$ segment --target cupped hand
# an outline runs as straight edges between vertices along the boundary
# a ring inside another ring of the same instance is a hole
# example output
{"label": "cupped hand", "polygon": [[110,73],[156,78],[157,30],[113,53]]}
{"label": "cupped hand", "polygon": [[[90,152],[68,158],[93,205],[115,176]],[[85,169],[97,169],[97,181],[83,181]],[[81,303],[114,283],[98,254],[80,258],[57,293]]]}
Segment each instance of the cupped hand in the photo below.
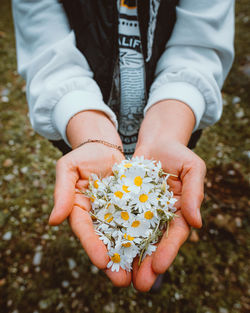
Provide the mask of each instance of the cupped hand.
{"label": "cupped hand", "polygon": [[91,173],[96,173],[100,178],[111,175],[113,165],[122,161],[124,157],[121,152],[106,146],[99,143],[89,143],[76,149],[64,156],[57,162],[56,171],[56,180],[54,198],[54,207],[49,220],[50,225],[55,225],[59,224],[68,217],[71,227],[73,231],[79,239],[82,245],[89,257],[92,263],[100,269],[103,269],[115,286],[126,286],[130,284],[131,280],[131,274],[121,269],[118,273],[105,269],[109,260],[106,247],[95,232],[90,214],[88,213],[91,208],[90,200],[82,193],[88,186],[88,180]]}
{"label": "cupped hand", "polygon": [[122,161],[124,158],[123,154],[118,150],[101,143],[87,143],[81,146],[82,143],[89,139],[93,139],[102,140],[118,146],[122,145],[121,140],[114,125],[108,117],[100,111],[94,111],[90,110],[80,112],[73,116],[68,123],[66,131],[67,138],[74,150],[61,158],[57,163],[56,170],[56,180],[54,196],[54,207],[49,220],[50,225],[55,225],[59,224],[68,217],[73,231],[79,239],[83,247],[94,265],[101,269],[103,269],[115,286],[128,286],[131,282],[131,274],[121,270],[117,273],[106,269],[109,259],[106,248],[95,232],[89,212],[90,208],[90,201],[82,193],[88,186],[88,181],[90,174],[94,173],[101,178],[111,175],[113,165]]}
{"label": "cupped hand", "polygon": [[147,256],[140,266],[138,266],[138,261],[135,261],[133,267],[133,283],[136,288],[141,291],[147,291],[151,288],[157,277],[157,275],[165,272],[173,262],[181,246],[188,237],[190,226],[198,228],[202,227],[202,222],[200,212],[200,208],[203,198],[203,188],[206,169],[204,162],[194,153],[181,143],[158,138],[151,146],[140,146],[136,149],[134,157],[142,155],[148,159],[152,159],[161,161],[164,171],[178,176],[178,179],[172,176],[168,179],[168,183],[175,196],[178,200],[176,204],[178,218],[177,216],[171,221],[168,235],[164,234],[155,252],[151,256]]}

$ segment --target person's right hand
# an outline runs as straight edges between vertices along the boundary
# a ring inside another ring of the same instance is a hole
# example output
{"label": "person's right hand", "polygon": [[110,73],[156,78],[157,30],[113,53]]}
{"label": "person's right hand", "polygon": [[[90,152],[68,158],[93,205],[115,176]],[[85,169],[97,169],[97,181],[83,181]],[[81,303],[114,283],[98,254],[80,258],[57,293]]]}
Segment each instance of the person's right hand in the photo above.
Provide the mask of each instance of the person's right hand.
{"label": "person's right hand", "polygon": [[[79,239],[83,247],[94,265],[101,269],[103,269],[114,285],[119,286],[128,286],[131,282],[131,274],[121,269],[118,273],[106,268],[109,261],[106,247],[98,237],[94,230],[91,217],[88,213],[91,207],[90,200],[78,190],[84,191],[87,187],[90,174],[95,173],[101,178],[111,175],[112,166],[116,163],[120,163],[124,158],[121,152],[117,150],[99,143],[87,143],[62,157],[57,163],[56,170],[56,180],[54,198],[54,207],[49,220],[50,225],[58,225],[68,217],[73,231]],[[121,145],[120,139],[113,125],[106,116],[97,112],[86,111],[79,114],[69,122],[67,133],[70,142],[74,148],[87,139],[102,139],[114,144]]]}

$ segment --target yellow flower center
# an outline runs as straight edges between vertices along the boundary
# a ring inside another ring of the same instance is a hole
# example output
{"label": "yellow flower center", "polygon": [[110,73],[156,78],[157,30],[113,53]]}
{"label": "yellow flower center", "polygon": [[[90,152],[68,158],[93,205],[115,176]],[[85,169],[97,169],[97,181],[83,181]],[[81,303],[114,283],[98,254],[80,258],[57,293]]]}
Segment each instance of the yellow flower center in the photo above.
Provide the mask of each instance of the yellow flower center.
{"label": "yellow flower center", "polygon": [[133,226],[134,228],[139,227],[140,223],[141,222],[137,220],[135,221],[131,224],[132,228]]}
{"label": "yellow flower center", "polygon": [[149,220],[153,218],[154,215],[153,212],[149,211],[147,211],[144,213],[144,217]]}
{"label": "yellow flower center", "polygon": [[139,201],[143,203],[145,203],[148,199],[148,195],[144,194],[141,194],[139,197]]}
{"label": "yellow flower center", "polygon": [[131,191],[128,190],[128,186],[124,185],[122,187],[123,191],[126,191],[124,192],[129,193]]}
{"label": "yellow flower center", "polygon": [[128,212],[121,212],[121,218],[126,221],[129,219],[129,215]]}
{"label": "yellow flower center", "polygon": [[123,195],[124,194],[120,191],[116,191],[114,194],[115,196],[121,199],[122,199]]}
{"label": "yellow flower center", "polygon": [[111,260],[115,263],[120,263],[120,259],[121,259],[119,254],[118,253],[114,253],[112,257],[111,256]]}
{"label": "yellow flower center", "polygon": [[138,177],[135,177],[134,182],[135,185],[139,187],[141,186],[143,181],[141,177],[140,176],[136,176]]}
{"label": "yellow flower center", "polygon": [[132,243],[131,245],[131,242],[126,242],[128,243],[123,243],[122,246],[128,248],[126,247],[131,247]]}
{"label": "yellow flower center", "polygon": [[98,184],[98,180],[95,180],[94,182],[94,186],[97,190],[99,186]]}
{"label": "yellow flower center", "polygon": [[131,163],[127,163],[123,166],[126,168],[131,168],[132,166],[132,164]]}
{"label": "yellow flower center", "polygon": [[94,202],[96,198],[94,197],[96,196],[92,196],[90,199],[91,202]]}
{"label": "yellow flower center", "polygon": [[106,220],[109,224],[113,219],[113,217],[111,213],[106,213],[104,216],[104,220]]}
{"label": "yellow flower center", "polygon": [[126,234],[125,232],[124,237],[124,238],[130,241],[133,241],[134,239],[135,238],[131,236]]}
{"label": "yellow flower center", "polygon": [[121,178],[126,178],[126,176],[124,174],[120,176],[121,181],[123,179]]}

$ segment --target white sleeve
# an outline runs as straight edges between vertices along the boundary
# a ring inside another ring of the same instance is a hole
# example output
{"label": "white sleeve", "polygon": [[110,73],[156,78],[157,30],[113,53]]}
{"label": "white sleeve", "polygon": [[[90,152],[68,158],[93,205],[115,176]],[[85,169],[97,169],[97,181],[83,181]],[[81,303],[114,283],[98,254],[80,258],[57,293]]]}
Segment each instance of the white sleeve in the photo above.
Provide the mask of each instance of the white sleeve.
{"label": "white sleeve", "polygon": [[185,103],[193,110],[196,120],[196,124],[194,130],[203,128],[216,122],[220,117],[222,113],[222,102],[220,90],[233,62],[234,52],[233,46],[234,34],[234,0],[204,0],[200,1],[194,0],[180,0],[177,10],[177,19],[173,32],[164,52],[156,65],[155,79],[151,87],[148,102],[144,112],[146,114],[147,110],[158,101],[169,99],[179,100]]}
{"label": "white sleeve", "polygon": [[66,15],[61,4],[56,0],[12,0],[12,7],[15,27],[16,39],[18,71],[25,79],[27,83],[27,98],[29,106],[29,111],[31,123],[33,127],[38,133],[47,138],[53,140],[63,139],[69,144],[66,137],[66,127],[71,117],[81,111],[88,110],[99,110],[104,112],[117,127],[117,122],[116,117],[112,110],[103,102],[102,94],[99,87],[93,78],[93,74],[85,57],[76,49],[74,32],[70,29]]}

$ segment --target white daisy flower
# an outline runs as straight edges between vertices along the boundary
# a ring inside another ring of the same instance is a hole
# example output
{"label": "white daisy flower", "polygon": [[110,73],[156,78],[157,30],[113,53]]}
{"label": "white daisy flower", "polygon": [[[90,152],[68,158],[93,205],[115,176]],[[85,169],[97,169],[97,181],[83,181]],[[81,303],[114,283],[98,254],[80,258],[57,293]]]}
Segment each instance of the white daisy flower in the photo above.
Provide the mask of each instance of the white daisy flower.
{"label": "white daisy flower", "polygon": [[121,249],[119,249],[111,248],[107,255],[109,255],[111,259],[109,263],[107,264],[107,268],[111,268],[111,271],[115,271],[118,272],[121,266],[124,270],[130,271],[131,269],[132,260],[133,259],[129,258],[123,254],[122,253]]}
{"label": "white daisy flower", "polygon": [[122,211],[117,211],[114,216],[115,218],[115,222],[116,222],[121,225],[127,227],[130,223],[133,218],[134,218],[134,214],[129,211],[121,210]]}
{"label": "white daisy flower", "polygon": [[135,241],[128,240],[122,239],[124,240],[118,240],[117,242],[117,246],[122,252],[122,254],[131,259],[134,259],[139,252],[139,249],[134,242]]}
{"label": "white daisy flower", "polygon": [[123,160],[122,162],[118,164],[114,164],[113,168],[112,169],[113,173],[116,175],[121,175],[125,173],[126,171],[136,165],[131,161],[133,160]]}
{"label": "white daisy flower", "polygon": [[144,219],[139,218],[139,215],[132,220],[127,229],[127,232],[131,235],[129,236],[137,237],[141,236],[142,237],[146,237],[147,235],[146,233],[149,227],[149,223]]}
{"label": "white daisy flower", "polygon": [[127,203],[127,193],[120,188],[120,186],[114,186],[116,187],[112,189],[108,195],[108,198],[109,196],[111,202],[116,205],[121,209],[125,207]]}
{"label": "white daisy flower", "polygon": [[167,210],[171,210],[172,211],[173,209],[177,210],[174,207],[175,202],[176,204],[177,199],[173,197],[173,193],[171,192],[170,191],[167,195],[163,195],[160,200],[160,203],[162,207],[166,210],[167,208]]}
{"label": "white daisy flower", "polygon": [[149,209],[138,215],[138,217],[142,218],[140,219],[144,219],[148,222],[150,226],[155,227],[159,222],[159,218],[158,218],[156,210],[152,209]]}
{"label": "white daisy flower", "polygon": [[102,221],[104,221],[104,222],[109,224],[114,225],[113,219],[114,221],[115,207],[113,205],[109,205],[111,206],[108,206],[108,208],[103,209],[99,211],[96,215],[96,217]]}
{"label": "white daisy flower", "polygon": [[143,191],[138,194],[135,195],[133,199],[130,200],[130,204],[132,207],[133,205],[135,210],[138,210],[139,213],[142,213],[143,211],[151,209],[152,207],[156,207],[158,202],[157,197],[153,192],[143,192]]}
{"label": "white daisy flower", "polygon": [[150,177],[146,177],[146,173],[145,169],[141,168],[138,168],[134,167],[133,169],[128,171],[123,179],[124,184],[127,186],[128,186],[128,190],[134,193],[138,193],[143,190],[148,192],[151,188],[153,188],[152,180]]}
{"label": "white daisy flower", "polygon": [[97,189],[101,186],[99,185],[103,185],[103,184],[99,178],[96,174],[92,174],[90,177],[89,185],[91,185],[88,187],[92,187],[94,189],[99,190]]}

